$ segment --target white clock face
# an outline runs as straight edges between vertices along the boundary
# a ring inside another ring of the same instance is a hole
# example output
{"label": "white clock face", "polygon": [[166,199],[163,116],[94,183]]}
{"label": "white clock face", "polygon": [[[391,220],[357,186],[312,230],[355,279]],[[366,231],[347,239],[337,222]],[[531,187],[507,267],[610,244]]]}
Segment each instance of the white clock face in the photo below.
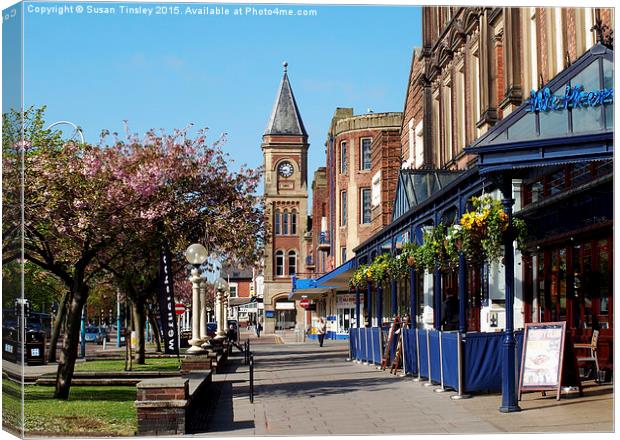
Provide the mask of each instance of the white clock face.
{"label": "white clock face", "polygon": [[280,163],[278,167],[278,173],[283,177],[289,177],[293,174],[294,170],[293,165],[289,162],[284,162]]}

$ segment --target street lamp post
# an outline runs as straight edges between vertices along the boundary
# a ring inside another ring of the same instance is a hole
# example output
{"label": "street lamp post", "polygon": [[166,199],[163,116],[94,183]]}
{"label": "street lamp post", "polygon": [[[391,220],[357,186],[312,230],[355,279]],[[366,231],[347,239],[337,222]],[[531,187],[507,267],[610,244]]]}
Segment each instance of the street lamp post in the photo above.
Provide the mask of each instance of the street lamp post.
{"label": "street lamp post", "polygon": [[200,300],[201,304],[200,311],[200,337],[203,343],[208,342],[208,337],[207,314],[207,310],[206,306],[207,302],[206,285],[207,283],[203,276],[200,285]]}
{"label": "street lamp post", "polygon": [[220,277],[215,281],[215,287],[217,292],[216,301],[217,301],[216,306],[217,333],[215,339],[221,340],[226,338],[225,323],[225,307],[224,303],[226,298],[226,291],[228,288],[228,283],[224,279]]}
{"label": "street lamp post", "polygon": [[206,260],[208,256],[207,250],[201,245],[196,243],[189,246],[185,252],[185,256],[188,262],[194,266],[191,271],[190,281],[192,282],[192,338],[189,342],[192,346],[187,351],[188,354],[203,354],[205,351],[201,346],[203,342],[200,336],[201,301],[200,294],[200,285],[202,278],[199,273],[199,268]]}

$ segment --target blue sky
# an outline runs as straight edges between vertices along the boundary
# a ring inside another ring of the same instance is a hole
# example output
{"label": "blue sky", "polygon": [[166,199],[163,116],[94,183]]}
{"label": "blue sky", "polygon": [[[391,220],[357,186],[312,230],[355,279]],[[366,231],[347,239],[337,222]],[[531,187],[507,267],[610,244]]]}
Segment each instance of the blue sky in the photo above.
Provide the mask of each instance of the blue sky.
{"label": "blue sky", "polygon": [[[116,14],[68,13],[60,15],[52,8],[49,15],[37,13],[25,6],[25,51],[24,97],[26,105],[47,105],[48,121],[69,120],[83,127],[87,141],[95,142],[103,128],[121,132],[126,118],[132,130],[141,133],[150,128],[179,129],[191,122],[200,127],[209,126],[214,140],[221,131],[229,133],[226,149],[237,162],[255,166],[262,164],[261,137],[268,120],[282,74],[282,61],[289,62],[289,76],[310,140],[309,181],[314,170],[325,163],[324,144],[329,123],[336,107],[353,107],[356,114],[365,113],[369,107],[374,111],[402,111],[412,51],[421,41],[421,20],[419,7],[292,5],[291,9],[317,10],[315,17],[251,16],[234,16],[233,9],[248,5],[222,4],[230,10],[230,16],[192,16],[184,14],[186,6],[200,7],[196,4],[167,4],[180,7],[180,15],[141,16],[120,13],[120,5],[151,7],[155,4],[118,3],[91,6],[114,6]],[[36,6],[58,6],[73,3],[37,3]]]}

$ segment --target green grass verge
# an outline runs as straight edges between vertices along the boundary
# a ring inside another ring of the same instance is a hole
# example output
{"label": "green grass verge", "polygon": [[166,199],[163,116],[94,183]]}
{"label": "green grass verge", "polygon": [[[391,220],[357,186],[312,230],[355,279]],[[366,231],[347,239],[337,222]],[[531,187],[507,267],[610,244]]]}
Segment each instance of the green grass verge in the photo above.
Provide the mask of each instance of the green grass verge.
{"label": "green grass verge", "polygon": [[7,379],[3,379],[2,384],[2,413],[3,423],[16,430],[21,431],[22,423],[22,407],[21,402],[22,396],[21,385],[12,381]]}
{"label": "green grass verge", "polygon": [[[108,386],[75,386],[71,388],[70,397],[66,401],[53,398],[54,387],[25,385],[25,428],[27,434],[41,434],[56,435],[69,434],[73,435],[88,434],[123,436],[131,436],[135,434],[136,428],[136,411],[134,405],[136,397],[136,387]],[[20,401],[19,384],[15,384],[4,378],[3,383],[3,405],[9,404],[9,409],[20,408]]]}
{"label": "green grass verge", "polygon": [[[176,358],[146,358],[146,364],[140,365],[134,362],[133,365],[132,371],[174,371],[179,370],[179,360]],[[125,360],[94,360],[92,361],[80,362],[75,364],[75,371],[124,371],[125,365]]]}

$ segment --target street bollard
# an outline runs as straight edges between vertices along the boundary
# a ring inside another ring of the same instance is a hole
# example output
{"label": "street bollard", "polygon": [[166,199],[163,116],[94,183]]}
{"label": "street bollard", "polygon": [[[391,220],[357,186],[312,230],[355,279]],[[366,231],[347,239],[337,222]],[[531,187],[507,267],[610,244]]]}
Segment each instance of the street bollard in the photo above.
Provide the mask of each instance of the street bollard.
{"label": "street bollard", "polygon": [[249,383],[250,381],[249,388],[249,398],[251,403],[255,402],[254,401],[254,356],[250,354],[249,359]]}

